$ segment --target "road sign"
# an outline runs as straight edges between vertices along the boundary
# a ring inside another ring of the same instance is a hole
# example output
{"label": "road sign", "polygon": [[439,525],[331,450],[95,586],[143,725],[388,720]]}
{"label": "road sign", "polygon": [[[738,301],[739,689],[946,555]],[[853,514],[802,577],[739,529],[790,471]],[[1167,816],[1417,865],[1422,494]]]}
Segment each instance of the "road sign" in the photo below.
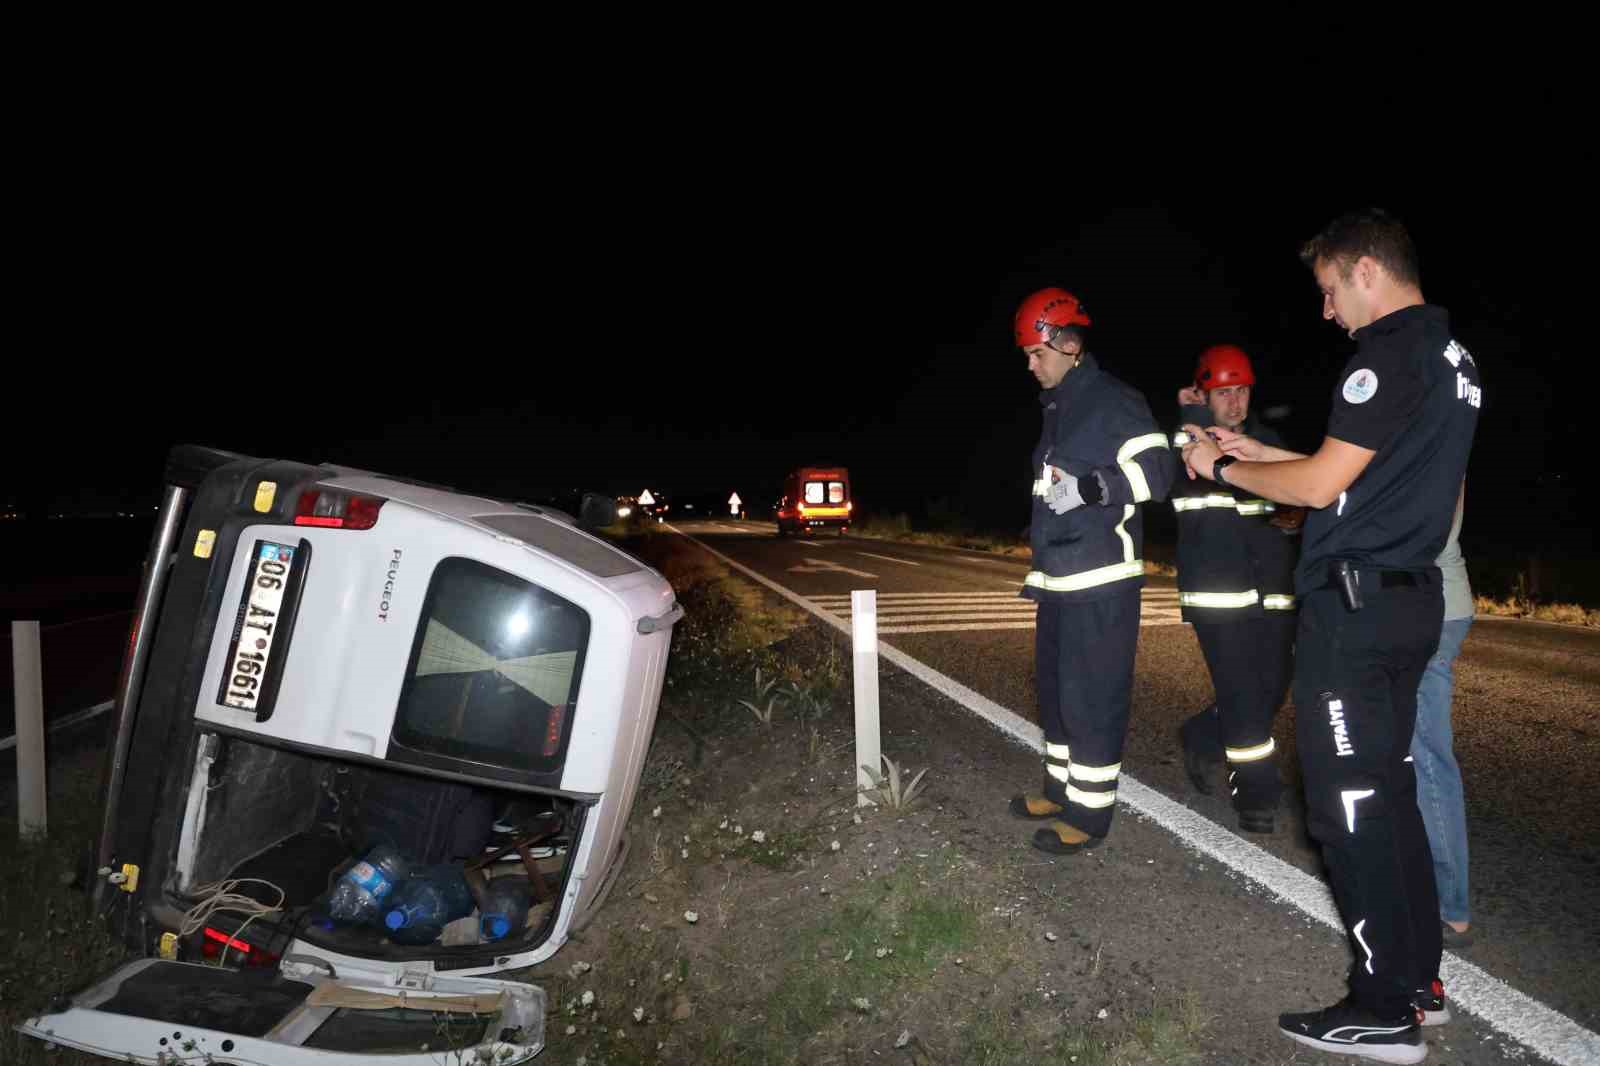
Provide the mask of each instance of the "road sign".
{"label": "road sign", "polygon": [[730,513],[736,516],[739,512],[739,508],[742,502],[736,491],[730,495],[728,502],[730,509]]}
{"label": "road sign", "polygon": [[655,500],[647,488],[641,494],[638,498],[638,504],[645,506],[649,506],[654,504]]}

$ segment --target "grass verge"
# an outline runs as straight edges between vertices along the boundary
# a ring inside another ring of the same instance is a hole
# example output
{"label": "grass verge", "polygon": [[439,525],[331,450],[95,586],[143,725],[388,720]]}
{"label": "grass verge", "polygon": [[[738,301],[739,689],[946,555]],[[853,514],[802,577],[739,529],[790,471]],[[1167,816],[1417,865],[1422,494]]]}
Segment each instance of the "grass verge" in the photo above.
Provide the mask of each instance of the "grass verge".
{"label": "grass verge", "polygon": [[70,768],[53,766],[48,804],[50,834],[21,840],[10,832],[0,833],[0,943],[5,947],[0,959],[0,1062],[22,1066],[101,1063],[105,1060],[78,1052],[50,1049],[42,1042],[15,1032],[15,1025],[60,1002],[115,966],[125,956],[120,943],[110,934],[105,923],[89,920],[87,895],[73,885],[88,854],[99,813],[96,760],[86,759],[84,765]]}
{"label": "grass verge", "polygon": [[[683,728],[658,727],[633,817],[634,857],[602,919],[554,959],[521,975],[551,993],[550,1061],[614,1066],[653,1063],[778,1066],[884,1061],[926,1066],[1034,1061],[1075,1066],[1180,1065],[1199,1061],[1207,1020],[1193,998],[1100,965],[1100,938],[1065,914],[1024,914],[1014,865],[973,860],[962,843],[964,828],[938,799],[921,796],[904,810],[855,809],[849,693],[832,638],[787,606],[749,602],[750,588],[685,539],[643,535],[625,544],[669,577],[688,612],[676,630],[663,711]],[[764,721],[739,703],[764,703],[775,692],[787,693]],[[704,759],[684,756],[686,736],[695,737]]]}

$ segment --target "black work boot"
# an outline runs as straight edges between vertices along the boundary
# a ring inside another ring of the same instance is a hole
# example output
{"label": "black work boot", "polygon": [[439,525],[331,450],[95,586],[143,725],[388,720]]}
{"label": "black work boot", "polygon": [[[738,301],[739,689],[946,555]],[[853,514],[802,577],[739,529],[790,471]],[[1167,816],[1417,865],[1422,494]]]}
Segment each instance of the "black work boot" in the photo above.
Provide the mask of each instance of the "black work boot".
{"label": "black work boot", "polygon": [[1032,843],[1034,847],[1040,850],[1056,854],[1070,854],[1095,848],[1105,840],[1104,836],[1093,836],[1059,819],[1051,822],[1048,826],[1038,829],[1033,836]]}
{"label": "black work boot", "polygon": [[1275,829],[1275,811],[1270,809],[1238,809],[1239,826],[1242,832],[1261,834],[1272,834]]}
{"label": "black work boot", "polygon": [[1065,810],[1063,806],[1038,793],[1023,793],[1012,797],[1008,808],[1015,817],[1031,820],[1038,820],[1054,818],[1058,816]]}
{"label": "black work boot", "polygon": [[1214,785],[1218,770],[1223,763],[1218,708],[1212,704],[1184,721],[1178,729],[1178,738],[1186,773],[1192,785],[1201,794],[1209,796],[1214,794]]}
{"label": "black work boot", "polygon": [[1237,811],[1240,829],[1245,833],[1271,834],[1275,828],[1275,813],[1281,789],[1275,765],[1270,763],[1231,764],[1228,776],[1233,805]]}
{"label": "black work boot", "polygon": [[1218,761],[1209,760],[1184,747],[1182,754],[1186,773],[1193,787],[1202,794],[1209,796],[1214,794],[1214,780],[1220,766]]}

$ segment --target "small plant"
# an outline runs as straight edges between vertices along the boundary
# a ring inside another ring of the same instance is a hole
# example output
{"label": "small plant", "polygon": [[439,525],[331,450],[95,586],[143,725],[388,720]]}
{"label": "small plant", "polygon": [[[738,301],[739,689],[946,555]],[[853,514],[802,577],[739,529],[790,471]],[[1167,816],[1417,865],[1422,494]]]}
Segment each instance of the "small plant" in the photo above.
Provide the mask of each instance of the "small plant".
{"label": "small plant", "polygon": [[814,728],[831,712],[845,679],[835,647],[830,642],[827,646],[825,658],[820,652],[806,669],[802,680],[790,680],[784,688],[786,702],[795,709],[796,719],[802,728]]}
{"label": "small plant", "polygon": [[860,791],[881,805],[894,810],[902,810],[914,801],[928,768],[920,770],[903,789],[901,771],[895,762],[886,755],[880,754],[880,758],[887,770],[886,774],[863,764],[860,768],[867,773],[873,784],[871,788],[862,787]]}
{"label": "small plant", "polygon": [[824,742],[821,730],[813,725],[807,730],[807,759],[812,764],[818,764],[824,760],[824,755],[829,752],[829,748]]}
{"label": "small plant", "polygon": [[802,726],[820,720],[830,708],[831,704],[827,696],[828,689],[825,684],[813,683],[805,686],[791,681],[784,687],[784,700],[796,709],[796,716]]}
{"label": "small plant", "polygon": [[[785,693],[776,693],[772,691],[778,684],[778,677],[774,676],[763,683],[761,669],[757,667],[755,673],[754,701],[742,699],[737,702],[749,709],[761,724],[770,728],[774,710],[785,697]],[[760,705],[763,699],[767,700],[765,706]]]}

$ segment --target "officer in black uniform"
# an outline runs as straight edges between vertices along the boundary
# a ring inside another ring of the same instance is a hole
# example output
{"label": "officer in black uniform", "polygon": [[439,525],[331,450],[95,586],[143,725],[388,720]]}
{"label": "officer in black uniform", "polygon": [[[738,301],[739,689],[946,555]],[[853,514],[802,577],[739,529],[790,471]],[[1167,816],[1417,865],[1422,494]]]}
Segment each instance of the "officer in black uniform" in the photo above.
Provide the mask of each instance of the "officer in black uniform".
{"label": "officer in black uniform", "polygon": [[[1210,795],[1217,766],[1227,760],[1230,798],[1245,832],[1272,833],[1281,789],[1272,724],[1289,686],[1295,627],[1294,569],[1298,558],[1298,534],[1305,512],[1206,481],[1181,479],[1171,493],[1179,530],[1177,579],[1183,620],[1192,624],[1216,690],[1216,703],[1188,719],[1179,730],[1186,771],[1198,791]],[[1248,355],[1235,345],[1209,346],[1198,359],[1193,384],[1178,393],[1183,423],[1226,428],[1271,446],[1282,446],[1279,436],[1250,415],[1250,399],[1256,380]],[[1189,443],[1186,431],[1174,435],[1175,447]]]}
{"label": "officer in black uniform", "polygon": [[1031,531],[1032,565],[1021,594],[1036,602],[1036,673],[1040,720],[1046,742],[1043,790],[1013,796],[1009,808],[1018,817],[1047,823],[1033,833],[1035,848],[1065,855],[1097,846],[1110,830],[1129,716],[1143,582],[1141,503],[1164,500],[1177,473],[1177,458],[1140,393],[1101,369],[1084,344],[1090,319],[1070,292],[1048,287],[1025,298],[1014,318],[1014,337],[1042,391],[1043,425],[1032,459],[1034,474]]}
{"label": "officer in black uniform", "polygon": [[1436,980],[1442,952],[1435,884],[1408,751],[1414,726],[1418,683],[1439,641],[1443,612],[1442,584],[1434,561],[1445,544],[1464,477],[1483,395],[1473,357],[1451,337],[1447,312],[1423,302],[1415,249],[1403,225],[1382,211],[1368,210],[1339,217],[1301,252],[1323,294],[1323,315],[1347,330],[1359,345],[1336,383],[1327,436],[1315,454],[1303,456],[1218,430],[1222,449],[1196,425],[1184,456],[1190,473],[1280,502],[1314,507],[1306,523],[1296,582],[1300,602],[1294,683],[1298,744],[1305,781],[1309,832],[1320,844],[1354,957],[1346,999],[1324,1010],[1280,1015],[1280,1030],[1295,1040],[1326,1051],[1408,1064],[1427,1056],[1419,1025],[1447,1017]]}

